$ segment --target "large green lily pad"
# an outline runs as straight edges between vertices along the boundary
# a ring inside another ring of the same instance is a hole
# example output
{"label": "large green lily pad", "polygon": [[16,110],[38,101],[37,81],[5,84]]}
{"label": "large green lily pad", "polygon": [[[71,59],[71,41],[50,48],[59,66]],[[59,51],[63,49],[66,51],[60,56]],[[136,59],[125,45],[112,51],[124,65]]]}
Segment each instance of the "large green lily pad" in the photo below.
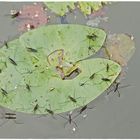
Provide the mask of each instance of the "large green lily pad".
{"label": "large green lily pad", "polygon": [[[90,59],[76,62],[74,61],[82,58],[78,55],[77,51],[84,54],[86,52],[82,52],[79,48],[82,46],[75,46],[76,41],[73,36],[77,35],[77,42],[82,44],[79,39],[83,39],[77,32],[85,30],[83,37],[87,33],[86,26],[72,26],[73,29],[73,34],[70,29],[71,25],[59,26],[52,25],[47,27],[42,27],[33,31],[23,34],[20,38],[15,40],[8,43],[8,49],[4,45],[0,50],[0,91],[0,105],[16,111],[27,113],[44,114],[49,114],[48,110],[52,110],[54,113],[60,113],[72,110],[79,107],[89,103],[96,98],[101,94],[110,86],[120,73],[121,69],[120,65],[112,61],[105,59],[98,58],[96,59]],[[83,41],[84,47],[88,47],[87,43]],[[74,75],[72,74],[78,75],[74,78],[68,78]],[[96,29],[96,31],[102,31],[99,35],[104,32],[100,29]],[[95,29],[87,27],[89,32],[89,29],[95,31]],[[105,68],[109,65],[109,71]],[[72,99],[76,99],[75,103]],[[62,36],[60,38],[58,34]],[[97,51],[98,49],[101,47],[97,47]]]}

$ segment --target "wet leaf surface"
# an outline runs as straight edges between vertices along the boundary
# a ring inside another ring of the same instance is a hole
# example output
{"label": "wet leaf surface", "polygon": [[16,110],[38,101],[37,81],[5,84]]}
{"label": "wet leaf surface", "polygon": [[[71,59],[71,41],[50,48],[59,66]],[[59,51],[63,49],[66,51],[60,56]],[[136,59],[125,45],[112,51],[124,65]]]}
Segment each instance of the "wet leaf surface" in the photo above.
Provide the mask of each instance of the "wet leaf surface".
{"label": "wet leaf surface", "polygon": [[[24,34],[18,39],[15,40],[8,43],[9,48],[7,49],[4,45],[0,50],[0,66],[1,70],[0,77],[0,85],[1,89],[0,93],[0,104],[3,106],[13,110],[26,113],[43,114],[50,114],[49,110],[53,111],[54,114],[69,111],[79,107],[87,104],[96,98],[101,94],[112,84],[119,74],[121,70],[121,66],[112,61],[105,59],[98,58],[79,61],[78,60],[82,59],[88,56],[86,51],[89,45],[88,42],[84,41],[86,34],[92,31],[98,36],[93,42],[96,51],[94,53],[99,50],[103,43],[105,38],[105,33],[103,30],[96,28],[91,28],[86,26],[78,25],[52,25],[50,26],[45,26],[28,32]],[[69,76],[73,76],[73,73],[76,73],[76,77],[72,78],[68,78]],[[109,70],[107,70],[107,65],[109,65]],[[3,65],[4,62],[7,65]]]}
{"label": "wet leaf surface", "polygon": [[69,62],[75,62],[79,60],[83,59],[92,55],[96,53],[102,46],[105,40],[106,36],[106,34],[104,30],[103,29],[95,28],[87,27],[89,26],[70,24],[67,24],[63,25],[57,25],[45,26],[32,31],[26,33],[22,36],[20,37],[20,41],[27,47],[32,47],[32,46],[40,51],[45,48],[47,49],[43,52],[46,54],[43,54],[47,56],[51,53],[57,50],[64,49],[66,48],[65,53],[65,59]]}

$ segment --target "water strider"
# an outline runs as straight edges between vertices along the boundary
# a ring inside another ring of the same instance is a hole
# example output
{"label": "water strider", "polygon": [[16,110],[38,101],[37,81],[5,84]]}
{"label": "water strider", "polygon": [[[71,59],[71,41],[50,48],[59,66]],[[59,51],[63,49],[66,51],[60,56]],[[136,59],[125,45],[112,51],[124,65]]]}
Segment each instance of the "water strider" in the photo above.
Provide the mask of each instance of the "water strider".
{"label": "water strider", "polygon": [[34,53],[39,52],[35,49],[30,47],[26,47],[26,48],[28,52],[33,52]]}
{"label": "water strider", "polygon": [[49,114],[53,116],[54,115],[54,111],[51,110],[46,108],[45,111],[49,113]]}
{"label": "water strider", "polygon": [[98,36],[95,34],[93,33],[86,36],[89,40],[95,41],[96,40]]}
{"label": "water strider", "polygon": [[26,89],[29,91],[31,91],[31,86],[28,84],[26,84]]}
{"label": "water strider", "polygon": [[[74,126],[75,126],[73,129],[74,132],[76,130],[76,128],[78,128],[78,126],[77,125],[76,122],[73,120],[75,117],[72,117],[72,112],[70,112],[67,114],[68,117],[65,117],[65,116],[59,114],[58,116],[60,116],[62,118],[68,121],[64,124],[64,129],[66,127],[67,124],[70,124],[71,125],[74,124]],[[75,128],[75,127],[77,127]]]}
{"label": "water strider", "polygon": [[70,100],[71,101],[75,103],[77,103],[77,100],[71,96],[68,96],[68,97]]}
{"label": "water strider", "polygon": [[3,41],[0,41],[2,44],[2,46],[0,48],[4,46],[6,46],[6,49],[10,48],[9,47],[8,42],[7,41],[1,42]]}
{"label": "water strider", "polygon": [[[73,117],[76,118],[88,109],[92,109],[96,107],[95,106],[93,107],[88,107],[88,105],[83,105],[85,106],[82,106],[80,110],[79,109],[78,114],[77,114]],[[86,114],[86,116],[87,116],[87,115]]]}
{"label": "water strider", "polygon": [[9,58],[10,63],[16,66],[17,66],[17,64],[13,59],[9,57],[8,60]]}
{"label": "water strider", "polygon": [[101,80],[107,82],[111,82],[111,79],[107,78],[101,78]]}
{"label": "water strider", "polygon": [[5,89],[1,88],[1,91],[2,95],[7,96],[8,94],[8,93]]}
{"label": "water strider", "polygon": [[119,82],[114,82],[115,85],[112,86],[115,88],[111,89],[109,89],[111,90],[107,92],[107,94],[108,96],[111,92],[116,93],[117,92],[118,93],[118,97],[120,97],[120,94],[119,89],[124,88],[130,87],[132,85],[127,84],[129,85],[125,85],[119,86],[122,84]]}
{"label": "water strider", "polygon": [[110,68],[109,64],[107,62],[106,68],[106,72],[109,72],[109,68]]}
{"label": "water strider", "polygon": [[33,111],[35,114],[38,109],[39,111],[39,104],[38,103],[36,104],[35,105],[33,109]]}

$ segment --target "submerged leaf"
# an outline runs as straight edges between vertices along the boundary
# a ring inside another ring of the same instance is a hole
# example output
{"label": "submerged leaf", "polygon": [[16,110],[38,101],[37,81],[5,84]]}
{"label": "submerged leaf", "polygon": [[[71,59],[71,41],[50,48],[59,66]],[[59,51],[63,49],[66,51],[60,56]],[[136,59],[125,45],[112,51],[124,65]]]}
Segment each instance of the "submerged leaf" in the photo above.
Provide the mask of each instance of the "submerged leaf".
{"label": "submerged leaf", "polygon": [[20,11],[20,15],[16,18],[19,19],[19,31],[26,31],[31,30],[35,28],[39,28],[37,27],[47,24],[49,20],[49,17],[47,15],[45,10],[44,10],[42,5],[40,4],[35,3],[31,5],[24,5]]}
{"label": "submerged leaf", "polygon": [[108,35],[105,45],[104,55],[107,57],[110,57],[110,59],[117,62],[122,66],[127,66],[127,63],[130,59],[134,53],[135,51],[135,46],[134,42],[133,37],[129,36],[131,35],[123,34],[115,34],[111,35]]}

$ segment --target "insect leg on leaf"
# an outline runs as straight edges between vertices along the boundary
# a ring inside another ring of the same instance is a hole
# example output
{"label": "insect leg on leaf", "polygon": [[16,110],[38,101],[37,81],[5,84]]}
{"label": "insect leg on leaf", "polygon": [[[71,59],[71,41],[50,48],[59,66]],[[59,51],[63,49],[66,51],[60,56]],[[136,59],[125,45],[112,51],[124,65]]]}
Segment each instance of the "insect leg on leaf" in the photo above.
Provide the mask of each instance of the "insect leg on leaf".
{"label": "insect leg on leaf", "polygon": [[86,34],[86,38],[87,38],[89,42],[88,50],[88,54],[89,56],[91,51],[93,55],[96,51],[97,50],[95,50],[93,45],[91,45],[91,42],[97,41],[96,40],[98,36],[97,37],[96,32],[92,32],[92,33],[89,32],[87,36]]}
{"label": "insect leg on leaf", "polygon": [[82,87],[84,87],[86,85],[91,85],[91,86],[93,85],[89,82],[92,80],[94,80],[96,73],[95,72],[91,72],[91,71],[88,67],[88,70],[90,74],[90,75],[84,78],[86,80],[84,80],[78,84]]}
{"label": "insect leg on leaf", "polygon": [[88,30],[86,31],[89,33],[85,35],[85,39],[81,42],[85,41],[83,42],[87,41],[86,42],[88,41],[88,45],[87,50],[88,55],[90,55],[90,53],[93,54],[96,52],[96,49],[94,49],[94,46],[93,42],[96,41],[96,40],[98,36],[97,37],[96,32],[92,32]]}
{"label": "insect leg on leaf", "polygon": [[91,85],[92,86],[96,84],[97,77],[99,74],[98,73],[103,70],[103,68],[98,71],[94,72],[90,72],[92,71],[88,68],[90,74],[87,78],[86,76],[85,79],[82,83],[81,81],[79,85],[82,87],[83,86],[84,87],[86,85]]}
{"label": "insect leg on leaf", "polygon": [[0,92],[3,97],[2,100],[4,100],[5,103],[9,101],[13,102],[11,101],[13,100],[9,97],[12,92],[16,90],[15,89],[11,90],[7,90],[7,85],[5,88],[1,87],[0,88]]}
{"label": "insect leg on leaf", "polygon": [[44,106],[41,107],[38,103],[38,102],[37,98],[34,102],[36,104],[33,104],[33,113],[36,114],[38,110],[40,112],[41,114],[41,112],[40,108],[44,108]]}
{"label": "insect leg on leaf", "polygon": [[35,49],[30,47],[26,47],[26,48],[28,52],[37,53],[38,52],[37,49]]}
{"label": "insect leg on leaf", "polygon": [[[95,108],[95,106],[91,107],[87,106],[89,105],[84,103],[87,101],[85,100],[84,99],[83,104],[77,112],[77,114],[73,117],[76,118],[81,115],[84,113],[84,116],[83,114],[84,119],[87,115],[87,111],[87,110]],[[84,112],[85,112],[86,112],[85,114]]]}
{"label": "insect leg on leaf", "polygon": [[[83,112],[86,112],[88,110],[95,108],[95,106],[91,107],[88,107],[88,105],[83,105],[85,106],[82,106],[80,110],[79,109],[78,113],[76,117],[83,114]],[[82,116],[85,117],[87,116],[87,113],[85,113],[85,115]]]}
{"label": "insect leg on leaf", "polygon": [[32,101],[30,105],[33,107],[27,108],[16,108],[18,109],[22,110],[20,109],[25,110],[25,109],[28,110],[34,114],[39,114],[39,111],[41,113],[43,112],[39,109],[44,108],[44,106],[40,106],[37,99],[36,98],[33,102]]}
{"label": "insect leg on leaf", "polygon": [[[16,55],[17,51],[18,47],[16,50],[16,51],[15,51],[13,56],[12,57],[10,56],[8,57],[8,61],[12,64],[17,72],[22,75],[25,74],[30,74],[34,71],[36,70],[27,70],[27,72],[23,72],[19,71],[18,67],[20,64],[21,63],[26,62],[24,61],[20,61],[16,60]],[[23,65],[24,65],[24,64],[23,63]]]}
{"label": "insect leg on leaf", "polygon": [[[10,40],[11,42],[11,37],[10,39],[8,35],[8,39],[1,41],[0,42],[2,45],[1,44],[0,48],[4,47],[9,50],[10,49],[9,42]],[[15,38],[15,37],[14,36],[14,38]]]}
{"label": "insect leg on leaf", "polygon": [[3,88],[0,89],[0,93],[1,93],[3,97],[2,96],[2,101],[3,103],[3,99],[5,103],[6,101],[7,103],[8,95],[9,94],[7,90]]}
{"label": "insect leg on leaf", "polygon": [[0,41],[2,44],[2,45],[1,47],[0,45],[0,49],[3,45],[4,46],[6,47],[7,50],[9,47],[8,42],[6,41],[2,41],[4,42]]}
{"label": "insect leg on leaf", "polygon": [[55,111],[60,109],[55,109],[55,110],[51,108],[51,105],[49,103],[49,108],[46,108],[45,106],[45,112],[46,112],[51,115],[54,119],[57,119],[53,116],[55,115]]}
{"label": "insect leg on leaf", "polygon": [[[51,108],[50,102],[48,105],[44,105],[43,109],[44,107],[45,110],[43,111],[48,113],[46,114],[44,114],[39,117],[39,118],[43,116],[44,117],[46,117],[48,114],[52,116],[52,118],[56,119],[54,115],[55,115],[55,111],[60,109],[55,109],[55,110]],[[48,103],[48,100],[47,101]]]}
{"label": "insect leg on leaf", "polygon": [[105,65],[106,73],[110,74],[111,72],[113,74],[114,73],[113,68],[114,65],[112,64],[114,63],[110,64],[108,63],[103,60],[103,64]]}
{"label": "insect leg on leaf", "polygon": [[79,102],[78,104],[78,99],[82,98],[86,98],[84,97],[75,97],[75,88],[74,91],[74,95],[70,95],[70,94],[66,97],[67,99],[67,101],[59,104],[70,103],[71,103],[75,106],[80,106]]}
{"label": "insect leg on leaf", "polygon": [[29,80],[27,83],[27,80],[26,83],[25,81],[23,85],[17,85],[17,89],[19,87],[24,87],[28,92],[32,92],[32,88],[35,87],[39,87],[39,85],[37,86],[38,85],[34,86],[36,85],[31,85]]}

